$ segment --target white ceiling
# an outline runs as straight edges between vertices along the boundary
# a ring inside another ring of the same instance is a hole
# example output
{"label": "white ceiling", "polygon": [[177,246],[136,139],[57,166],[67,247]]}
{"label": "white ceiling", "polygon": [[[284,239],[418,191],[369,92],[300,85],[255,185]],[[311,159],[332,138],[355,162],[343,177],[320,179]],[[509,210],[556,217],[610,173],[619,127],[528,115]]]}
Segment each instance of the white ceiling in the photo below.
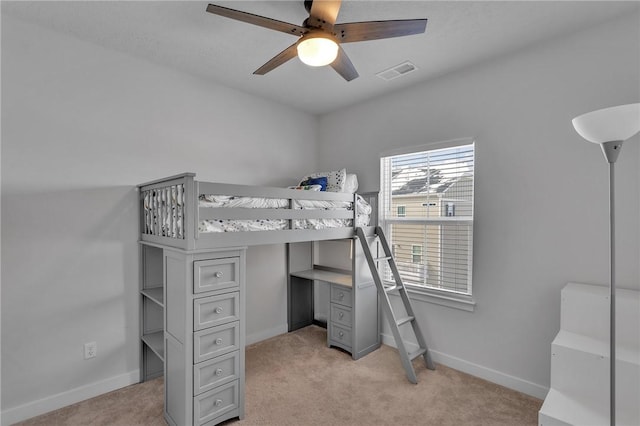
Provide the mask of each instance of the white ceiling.
{"label": "white ceiling", "polygon": [[[321,114],[469,66],[531,45],[630,13],[640,13],[640,2],[584,1],[509,1],[348,1],[344,0],[337,22],[397,19],[428,18],[426,34],[391,39],[347,44],[343,46],[360,74],[357,79],[347,83],[331,67],[311,68],[294,59],[262,77],[252,72],[296,40],[293,36],[206,13],[207,1],[87,1],[1,2],[2,12],[89,41],[197,75],[218,83],[283,103],[314,114]],[[216,4],[301,25],[307,14],[301,1],[212,1]],[[412,61],[419,69],[393,81],[384,81],[374,74],[407,60]]]}

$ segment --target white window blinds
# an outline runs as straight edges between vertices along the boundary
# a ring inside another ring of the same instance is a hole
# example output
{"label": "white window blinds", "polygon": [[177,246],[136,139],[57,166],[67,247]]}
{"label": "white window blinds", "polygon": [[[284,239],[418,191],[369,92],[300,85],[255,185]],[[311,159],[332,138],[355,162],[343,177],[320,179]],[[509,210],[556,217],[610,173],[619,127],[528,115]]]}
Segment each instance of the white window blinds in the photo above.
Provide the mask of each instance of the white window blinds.
{"label": "white window blinds", "polygon": [[[381,221],[394,254],[397,266],[406,285],[440,290],[468,295],[472,294],[471,280],[473,236],[474,144],[465,139],[466,143],[437,149],[429,149],[381,158]],[[390,279],[389,270],[386,277]]]}

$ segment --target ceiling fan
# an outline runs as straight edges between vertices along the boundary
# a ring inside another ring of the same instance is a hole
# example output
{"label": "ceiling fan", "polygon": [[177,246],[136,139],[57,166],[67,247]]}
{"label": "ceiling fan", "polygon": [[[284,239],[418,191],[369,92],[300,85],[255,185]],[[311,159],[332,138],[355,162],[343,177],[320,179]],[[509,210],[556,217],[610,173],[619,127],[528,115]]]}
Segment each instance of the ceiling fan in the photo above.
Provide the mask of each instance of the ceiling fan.
{"label": "ceiling fan", "polygon": [[254,74],[263,75],[297,56],[305,63],[312,66],[318,66],[329,65],[346,80],[350,81],[358,77],[358,73],[340,44],[345,43],[382,39],[425,33],[427,19],[416,19],[338,23],[336,21],[341,4],[341,0],[305,0],[304,5],[309,15],[300,26],[249,13],[211,4],[206,8],[207,12],[285,33],[298,37],[296,42],[278,54],[254,72]]}

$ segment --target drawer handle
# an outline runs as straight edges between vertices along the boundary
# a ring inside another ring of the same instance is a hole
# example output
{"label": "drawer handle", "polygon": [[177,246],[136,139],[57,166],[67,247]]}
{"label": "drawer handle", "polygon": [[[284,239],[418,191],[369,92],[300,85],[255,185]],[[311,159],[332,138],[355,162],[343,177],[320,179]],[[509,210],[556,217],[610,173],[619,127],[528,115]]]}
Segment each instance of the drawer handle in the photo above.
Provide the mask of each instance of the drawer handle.
{"label": "drawer handle", "polygon": [[344,336],[344,332],[342,331],[340,331],[339,334],[340,337],[343,337]]}
{"label": "drawer handle", "polygon": [[340,298],[338,299],[343,299],[344,297],[344,293],[340,292],[338,297]]}
{"label": "drawer handle", "polygon": [[215,344],[217,345],[221,345],[223,343],[223,339],[222,338],[218,338],[215,340]]}
{"label": "drawer handle", "polygon": [[216,376],[220,376],[223,372],[223,370],[219,368],[215,370],[215,374]]}
{"label": "drawer handle", "polygon": [[221,399],[217,399],[214,404],[215,404],[216,407],[218,407],[222,405],[223,401]]}
{"label": "drawer handle", "polygon": [[220,307],[216,307],[214,311],[215,311],[216,314],[218,314],[222,313],[222,308]]}
{"label": "drawer handle", "polygon": [[344,316],[344,313],[343,312],[339,312],[339,317],[341,320]]}
{"label": "drawer handle", "polygon": [[214,273],[214,276],[217,278],[221,278],[223,277],[223,273],[219,271],[218,271]]}

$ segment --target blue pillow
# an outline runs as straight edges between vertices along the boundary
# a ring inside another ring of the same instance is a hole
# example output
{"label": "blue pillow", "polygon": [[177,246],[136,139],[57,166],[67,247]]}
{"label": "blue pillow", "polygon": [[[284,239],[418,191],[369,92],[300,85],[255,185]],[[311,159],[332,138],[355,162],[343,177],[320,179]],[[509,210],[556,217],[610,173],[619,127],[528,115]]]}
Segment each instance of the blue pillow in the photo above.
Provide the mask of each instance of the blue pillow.
{"label": "blue pillow", "polygon": [[326,191],[327,183],[327,177],[319,177],[317,178],[310,178],[300,183],[300,186],[313,185],[320,185],[321,187],[321,191]]}

